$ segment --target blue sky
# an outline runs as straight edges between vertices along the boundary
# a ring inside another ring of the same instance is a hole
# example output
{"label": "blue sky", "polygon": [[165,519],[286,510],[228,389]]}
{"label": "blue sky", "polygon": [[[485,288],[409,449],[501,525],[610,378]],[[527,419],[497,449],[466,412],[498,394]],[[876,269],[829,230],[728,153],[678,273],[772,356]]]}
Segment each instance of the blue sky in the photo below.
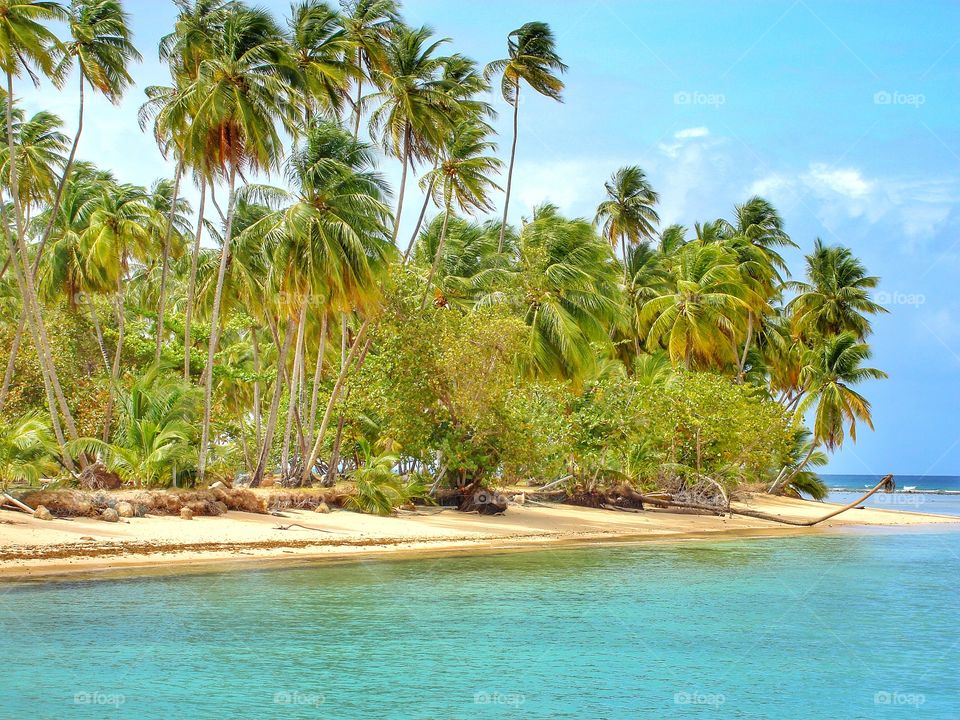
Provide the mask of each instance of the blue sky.
{"label": "blue sky", "polygon": [[[451,37],[449,48],[484,63],[505,54],[505,34],[529,19],[550,22],[569,70],[564,105],[527,94],[522,103],[512,219],[517,221],[539,202],[550,200],[572,215],[592,216],[606,178],[622,164],[641,164],[662,196],[662,220],[687,224],[729,215],[734,204],[760,192],[778,205],[793,239],[807,252],[816,237],[850,246],[882,280],[879,296],[891,312],[875,321],[874,363],[892,376],[862,388],[873,403],[876,433],[864,428],[856,445],[849,443],[832,458],[829,471],[859,473],[960,474],[960,424],[955,420],[960,398],[960,301],[955,290],[960,267],[960,3],[817,2],[813,0],[746,2],[574,2],[409,0],[403,10],[409,24],[430,24],[441,37]],[[157,40],[173,26],[174,5],[157,0],[126,0],[144,62],[133,71],[138,83],[116,108],[99,98],[92,100],[79,156],[110,168],[123,180],[146,184],[171,171],[135,120],[145,85],[168,82],[167,70],[156,58]],[[76,111],[76,92],[21,86],[27,108],[57,111],[72,132]],[[502,154],[509,149],[509,108],[497,97]],[[400,177],[396,161],[385,160],[381,170],[391,179]],[[261,2],[282,16],[288,2]],[[802,272],[800,252],[789,256],[794,273]],[[414,192],[406,207],[418,209],[421,200]]]}

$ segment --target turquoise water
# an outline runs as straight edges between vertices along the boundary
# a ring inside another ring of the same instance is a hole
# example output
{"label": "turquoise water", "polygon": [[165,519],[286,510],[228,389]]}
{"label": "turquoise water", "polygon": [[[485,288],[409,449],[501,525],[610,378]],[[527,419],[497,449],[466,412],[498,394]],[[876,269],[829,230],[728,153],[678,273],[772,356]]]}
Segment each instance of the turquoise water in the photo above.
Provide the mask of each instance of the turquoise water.
{"label": "turquoise water", "polygon": [[809,536],[699,543],[651,544],[258,570],[117,580],[0,585],[0,715],[4,718],[423,718],[432,720],[466,718],[955,718],[960,716],[960,533],[938,532]]}

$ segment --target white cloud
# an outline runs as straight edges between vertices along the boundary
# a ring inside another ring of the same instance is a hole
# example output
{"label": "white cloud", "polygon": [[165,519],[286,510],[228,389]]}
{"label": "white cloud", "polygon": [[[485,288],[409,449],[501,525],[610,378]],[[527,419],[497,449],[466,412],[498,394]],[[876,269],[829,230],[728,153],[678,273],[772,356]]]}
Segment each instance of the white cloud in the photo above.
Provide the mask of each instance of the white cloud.
{"label": "white cloud", "polygon": [[874,183],[865,179],[860,171],[855,168],[833,168],[823,163],[812,163],[808,172],[801,176],[801,180],[810,187],[814,189],[823,188],[850,198],[860,198],[865,196],[873,190]]}
{"label": "white cloud", "polygon": [[782,209],[791,208],[813,214],[828,228],[852,219],[869,224],[884,222],[899,229],[906,240],[905,248],[909,250],[939,232],[949,222],[954,207],[960,200],[960,179],[953,177],[933,178],[869,177],[856,167],[832,167],[824,163],[813,162],[805,171],[797,173],[774,172],[754,180],[748,187],[748,193],[767,197]]}
{"label": "white cloud", "polygon": [[708,136],[710,133],[709,128],[701,126],[699,127],[695,127],[683,129],[675,133],[674,136],[676,139],[699,138]]}

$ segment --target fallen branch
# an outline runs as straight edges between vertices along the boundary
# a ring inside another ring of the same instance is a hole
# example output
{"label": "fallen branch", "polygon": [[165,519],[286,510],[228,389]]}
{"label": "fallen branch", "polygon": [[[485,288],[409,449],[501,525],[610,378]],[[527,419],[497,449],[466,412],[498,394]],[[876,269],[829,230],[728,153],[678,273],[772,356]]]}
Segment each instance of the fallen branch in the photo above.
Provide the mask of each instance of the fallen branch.
{"label": "fallen branch", "polygon": [[35,510],[31,508],[27,505],[21,502],[9,494],[3,491],[2,495],[3,499],[8,503],[13,505],[22,511],[30,514],[34,514]]}
{"label": "fallen branch", "polygon": [[333,531],[323,529],[309,526],[306,526],[299,523],[293,523],[288,525],[278,525],[273,529],[280,530],[289,530],[294,527],[299,527],[304,529],[327,533],[332,533]]}

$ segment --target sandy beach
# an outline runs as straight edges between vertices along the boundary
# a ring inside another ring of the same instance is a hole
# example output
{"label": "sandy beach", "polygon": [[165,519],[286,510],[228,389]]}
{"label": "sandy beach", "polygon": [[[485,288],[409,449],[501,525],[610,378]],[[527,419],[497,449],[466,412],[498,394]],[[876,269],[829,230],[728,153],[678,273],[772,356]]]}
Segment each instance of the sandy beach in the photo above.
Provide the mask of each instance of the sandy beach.
{"label": "sandy beach", "polygon": [[[374,555],[425,554],[534,547],[575,543],[680,539],[692,537],[754,536],[823,532],[832,528],[878,526],[917,526],[927,524],[960,524],[960,518],[880,509],[854,509],[814,528],[799,528],[742,516],[722,517],[651,510],[637,514],[564,505],[515,505],[503,516],[483,516],[435,508],[388,518],[343,511],[327,513],[289,510],[275,516],[231,511],[219,517],[198,517],[189,521],[169,516],[137,518],[111,523],[85,518],[44,521],[16,512],[0,512],[0,577],[11,579],[97,571],[162,569],[173,570],[244,561],[338,559]],[[836,506],[769,496],[755,496],[741,506],[786,518],[802,520],[820,517]]]}

